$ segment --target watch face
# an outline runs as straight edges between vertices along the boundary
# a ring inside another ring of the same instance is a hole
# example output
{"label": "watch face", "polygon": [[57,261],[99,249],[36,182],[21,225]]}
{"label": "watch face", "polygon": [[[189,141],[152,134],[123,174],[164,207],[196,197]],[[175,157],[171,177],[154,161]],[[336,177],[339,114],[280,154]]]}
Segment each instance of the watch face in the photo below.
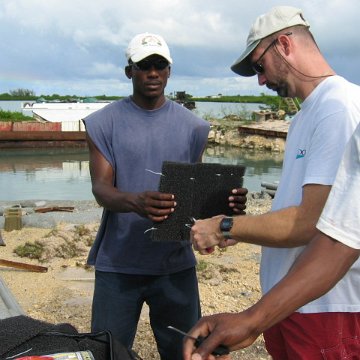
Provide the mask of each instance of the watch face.
{"label": "watch face", "polygon": [[221,220],[220,225],[220,230],[223,231],[230,231],[233,225],[233,218],[231,217],[225,217]]}

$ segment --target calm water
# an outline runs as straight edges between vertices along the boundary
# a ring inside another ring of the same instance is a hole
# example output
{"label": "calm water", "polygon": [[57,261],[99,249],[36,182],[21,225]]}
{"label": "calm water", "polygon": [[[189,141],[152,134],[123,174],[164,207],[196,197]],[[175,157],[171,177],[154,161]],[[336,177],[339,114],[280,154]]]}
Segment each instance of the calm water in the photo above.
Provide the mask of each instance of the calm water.
{"label": "calm water", "polygon": [[6,111],[21,111],[21,104],[26,101],[0,101],[0,109]]}
{"label": "calm water", "polygon": [[[88,200],[93,199],[90,180],[88,154],[87,149],[13,149],[0,151],[0,201],[21,200]],[[206,150],[204,156],[204,162],[212,163],[216,162],[226,164],[240,164],[246,166],[246,172],[243,185],[251,191],[261,191],[261,181],[271,182],[279,180],[283,160],[282,155],[276,155],[268,153],[254,153],[241,150],[233,147],[229,148],[218,146],[209,146]]]}
{"label": "calm water", "polygon": [[[8,150],[0,150],[0,200],[29,200],[33,199],[42,200],[88,200],[93,199],[90,180],[88,154],[87,149],[10,149]],[[282,154],[260,153],[245,151],[234,147],[214,146],[208,146],[204,154],[203,161],[209,163],[238,164],[246,166],[246,171],[243,184],[251,191],[261,191],[261,181],[270,182],[279,181],[283,158]],[[197,111],[204,114],[218,114],[222,116],[238,111],[243,112],[245,107],[241,104],[197,103]],[[20,111],[21,102],[0,102],[0,106],[3,110]],[[251,111],[258,106],[251,103]]]}
{"label": "calm water", "polygon": [[31,199],[46,200],[86,200],[93,199],[90,183],[88,154],[87,149],[14,149],[4,150],[0,151],[0,200],[27,200]]}

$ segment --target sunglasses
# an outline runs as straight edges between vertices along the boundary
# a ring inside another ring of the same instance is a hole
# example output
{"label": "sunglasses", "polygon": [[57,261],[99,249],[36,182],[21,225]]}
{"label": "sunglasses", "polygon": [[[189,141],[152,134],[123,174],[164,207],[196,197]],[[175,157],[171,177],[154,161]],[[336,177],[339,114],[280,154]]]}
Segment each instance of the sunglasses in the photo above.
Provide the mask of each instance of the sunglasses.
{"label": "sunglasses", "polygon": [[143,60],[139,62],[130,64],[132,65],[135,70],[144,71],[148,71],[154,67],[157,70],[163,70],[167,67],[169,66],[169,62],[167,60],[159,59],[157,60]]}
{"label": "sunglasses", "polygon": [[[258,59],[251,64],[251,66],[253,70],[257,75],[261,75],[264,74],[265,70],[263,66],[260,62],[261,60],[265,55],[269,49],[273,47],[277,43],[278,39],[279,38],[276,38],[268,45]],[[288,36],[292,34],[293,33],[289,32],[284,35],[286,35]]]}

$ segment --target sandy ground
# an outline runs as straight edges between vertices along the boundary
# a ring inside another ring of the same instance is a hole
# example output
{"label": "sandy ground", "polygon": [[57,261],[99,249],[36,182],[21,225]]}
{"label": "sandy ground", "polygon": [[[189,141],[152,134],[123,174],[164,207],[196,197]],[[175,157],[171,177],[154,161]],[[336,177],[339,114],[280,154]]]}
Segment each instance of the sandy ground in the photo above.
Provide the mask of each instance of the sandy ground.
{"label": "sandy ground", "polygon": [[[52,228],[30,227],[25,227],[21,230],[7,232],[1,231],[6,246],[0,246],[0,258],[8,260],[48,267],[48,271],[44,273],[38,273],[10,267],[0,266],[0,275],[10,289],[20,305],[27,315],[37,319],[53,323],[70,322],[81,332],[89,331],[91,304],[94,274],[92,268],[87,268],[85,264],[89,248],[88,243],[95,233],[98,225],[98,220],[96,216],[93,223],[88,219],[86,226],[76,227],[70,220],[59,222]],[[260,291],[258,278],[260,253],[259,247],[245,244],[240,244],[222,251],[218,250],[210,256],[197,256],[200,264],[198,270],[199,284],[201,296],[202,310],[204,315],[221,312],[235,312],[247,308],[260,297]],[[159,359],[148,319],[147,308],[145,307],[141,316],[134,349],[143,359]],[[265,351],[262,338],[259,338],[251,347],[232,353],[232,359],[258,360],[270,358]],[[36,241],[46,245],[46,250],[42,261],[25,257],[20,257],[13,252],[15,248],[27,242],[33,243]],[[248,199],[248,213],[256,214],[268,211],[271,201],[266,195],[264,199]],[[62,250],[71,247],[72,253]]]}

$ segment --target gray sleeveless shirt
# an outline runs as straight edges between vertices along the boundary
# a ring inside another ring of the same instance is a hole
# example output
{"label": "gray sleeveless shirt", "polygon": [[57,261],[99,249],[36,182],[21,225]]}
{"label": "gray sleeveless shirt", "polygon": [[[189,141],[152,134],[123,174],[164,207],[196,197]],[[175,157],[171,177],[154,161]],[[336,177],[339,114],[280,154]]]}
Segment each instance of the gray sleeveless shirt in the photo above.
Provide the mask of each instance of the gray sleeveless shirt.
{"label": "gray sleeveless shirt", "polygon": [[[96,146],[113,168],[115,176],[115,185],[120,191],[129,192],[141,192],[149,190],[158,190],[160,175],[163,161],[172,161],[193,163],[198,160],[206,144],[209,130],[209,123],[197,117],[190,111],[175,102],[167,100],[161,108],[154,110],[147,110],[137,107],[129,97],[112,103],[90,115],[84,119],[87,133]],[[189,242],[153,242],[150,238],[150,232],[145,232],[154,225],[150,220],[144,218],[135,213],[116,213],[105,209],[97,236],[89,254],[88,263],[101,271],[131,274],[141,274],[156,275],[174,273],[194,266],[196,262]]]}

